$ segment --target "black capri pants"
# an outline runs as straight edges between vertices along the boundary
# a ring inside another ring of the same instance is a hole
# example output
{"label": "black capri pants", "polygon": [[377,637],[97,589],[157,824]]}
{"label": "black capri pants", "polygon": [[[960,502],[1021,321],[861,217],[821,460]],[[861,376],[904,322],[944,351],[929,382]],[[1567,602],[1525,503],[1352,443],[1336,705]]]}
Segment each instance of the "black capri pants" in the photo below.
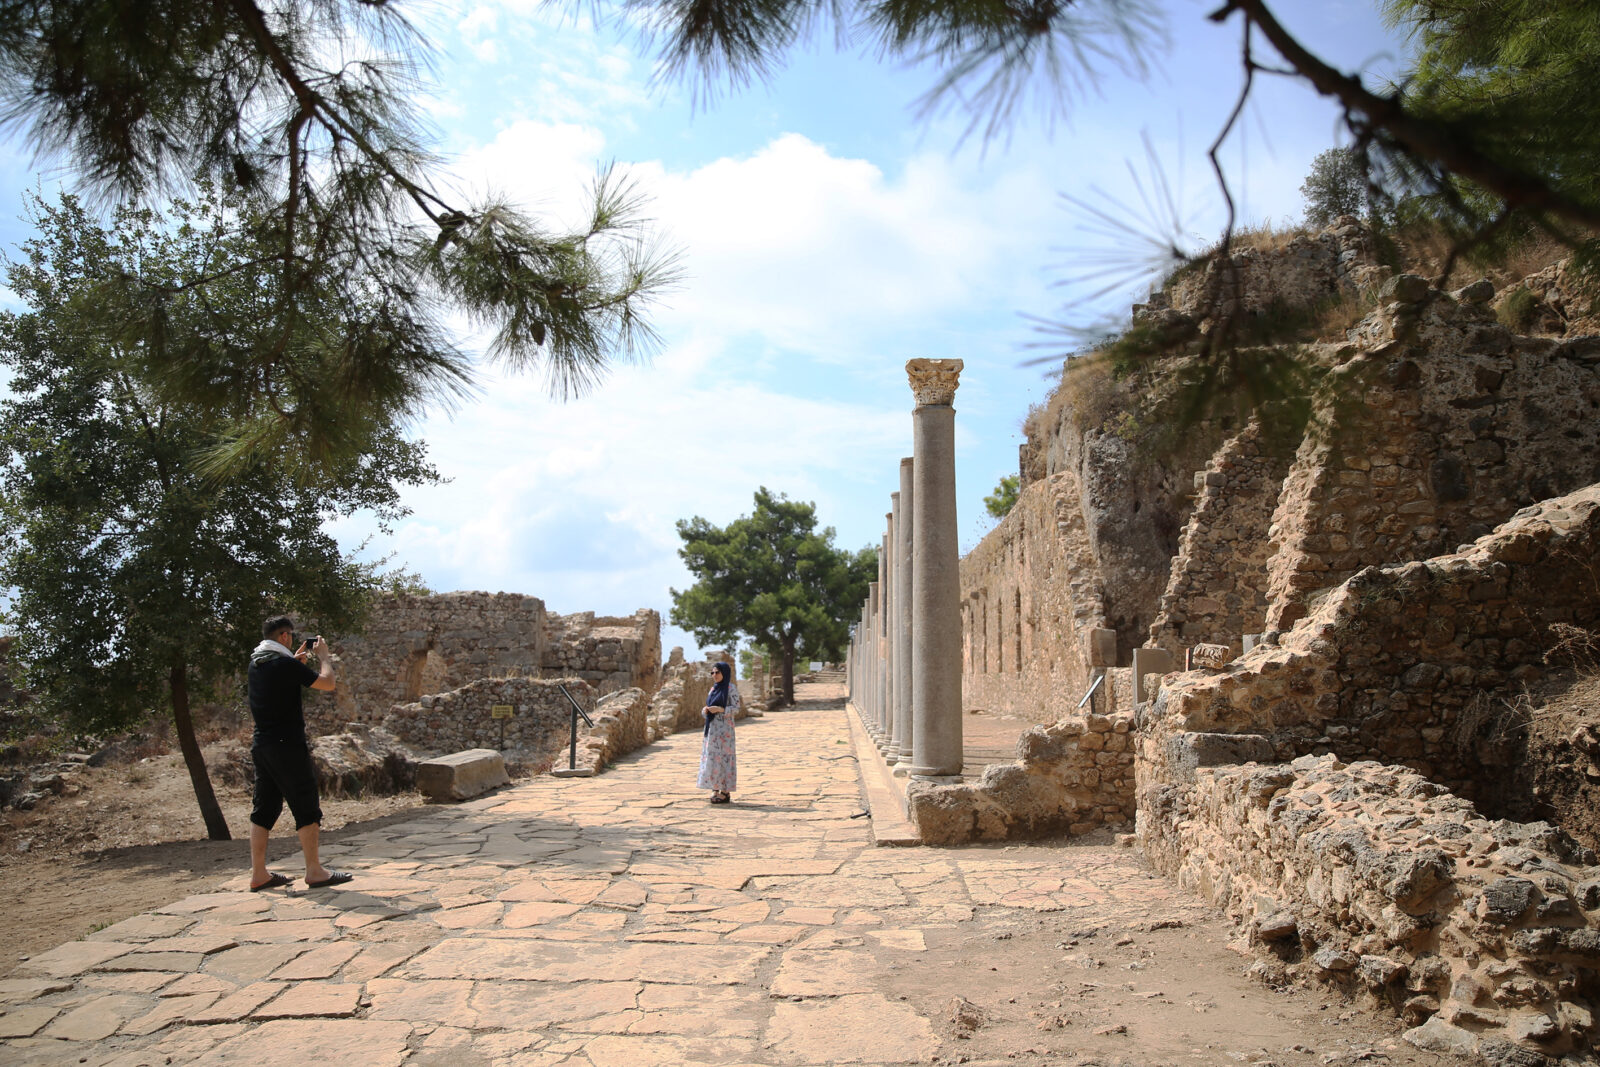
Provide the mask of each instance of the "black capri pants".
{"label": "black capri pants", "polygon": [[253,803],[250,822],[269,830],[276,822],[286,801],[295,820],[296,830],[322,821],[316,777],[309,750],[304,745],[257,743],[251,749],[255,772]]}

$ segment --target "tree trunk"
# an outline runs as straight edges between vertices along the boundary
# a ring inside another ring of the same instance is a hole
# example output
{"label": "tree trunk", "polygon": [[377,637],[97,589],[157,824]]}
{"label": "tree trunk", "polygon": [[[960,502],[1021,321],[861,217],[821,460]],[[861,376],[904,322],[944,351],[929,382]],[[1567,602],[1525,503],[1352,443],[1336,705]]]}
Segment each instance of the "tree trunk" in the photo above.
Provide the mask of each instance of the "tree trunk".
{"label": "tree trunk", "polygon": [[174,719],[180,746],[191,780],[209,840],[230,840],[231,836],[222,811],[214,793],[194,731],[190,710],[185,663],[180,658],[173,663],[169,678]]}
{"label": "tree trunk", "polygon": [[794,640],[782,644],[782,672],[783,698],[785,706],[791,706],[795,703],[794,686],[794,677],[795,651]]}

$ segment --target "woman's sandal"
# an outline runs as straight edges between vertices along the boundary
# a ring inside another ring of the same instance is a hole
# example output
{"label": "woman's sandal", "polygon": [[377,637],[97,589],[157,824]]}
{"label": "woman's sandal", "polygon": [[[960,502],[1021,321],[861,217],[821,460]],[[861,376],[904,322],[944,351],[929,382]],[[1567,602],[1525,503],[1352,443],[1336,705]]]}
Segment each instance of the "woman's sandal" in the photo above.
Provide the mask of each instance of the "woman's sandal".
{"label": "woman's sandal", "polygon": [[718,791],[713,794],[709,803],[718,804],[725,804],[731,802],[731,797],[727,792]]}

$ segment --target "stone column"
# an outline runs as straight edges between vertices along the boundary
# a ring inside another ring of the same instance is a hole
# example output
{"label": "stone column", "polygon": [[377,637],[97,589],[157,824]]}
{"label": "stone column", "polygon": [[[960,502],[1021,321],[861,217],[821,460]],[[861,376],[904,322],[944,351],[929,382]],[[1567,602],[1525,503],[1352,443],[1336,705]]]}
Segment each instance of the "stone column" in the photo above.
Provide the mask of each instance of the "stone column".
{"label": "stone column", "polygon": [[877,727],[879,708],[879,685],[881,674],[879,658],[881,586],[879,582],[870,582],[868,588],[868,598],[869,638],[866,658],[868,666],[866,717],[866,726],[875,739]]}
{"label": "stone column", "polygon": [[895,531],[896,543],[895,565],[897,590],[901,593],[896,599],[892,633],[896,648],[895,661],[894,743],[887,755],[891,761],[909,767],[913,760],[912,676],[911,671],[913,577],[912,556],[914,491],[913,480],[914,459],[907,457],[900,461],[900,491],[898,495],[898,518]]}
{"label": "stone column", "polygon": [[914,448],[912,542],[912,669],[913,761],[908,773],[922,777],[940,778],[960,775],[963,764],[961,635],[958,538],[954,457],[954,397],[963,363],[960,359],[914,359],[905,364],[916,405],[913,412]]}
{"label": "stone column", "polygon": [[856,691],[855,684],[855,668],[857,660],[857,648],[855,636],[852,632],[846,653],[845,666],[845,676],[847,691],[847,703],[854,703]]}
{"label": "stone column", "polygon": [[885,711],[885,731],[879,745],[880,752],[888,762],[893,763],[897,722],[896,711],[899,698],[899,686],[897,626],[899,614],[899,603],[904,595],[904,588],[899,580],[898,567],[899,548],[897,531],[901,520],[899,491],[891,492],[891,509],[887,517],[887,531],[885,542],[888,552],[886,571],[889,581],[889,595],[887,603],[886,647],[888,684]]}
{"label": "stone column", "polygon": [[865,722],[866,710],[867,649],[870,630],[868,612],[869,601],[863,601],[861,617],[857,630],[857,646],[859,659],[857,667],[856,684],[856,707]]}
{"label": "stone column", "polygon": [[[894,713],[890,711],[894,700],[894,666],[890,654],[890,639],[894,631],[894,615],[891,606],[894,602],[894,563],[891,559],[890,544],[891,534],[886,530],[882,541],[878,542],[878,589],[878,665],[883,668],[878,681],[878,752],[883,752],[890,741],[890,727],[894,720]],[[883,519],[888,524],[888,514]]]}

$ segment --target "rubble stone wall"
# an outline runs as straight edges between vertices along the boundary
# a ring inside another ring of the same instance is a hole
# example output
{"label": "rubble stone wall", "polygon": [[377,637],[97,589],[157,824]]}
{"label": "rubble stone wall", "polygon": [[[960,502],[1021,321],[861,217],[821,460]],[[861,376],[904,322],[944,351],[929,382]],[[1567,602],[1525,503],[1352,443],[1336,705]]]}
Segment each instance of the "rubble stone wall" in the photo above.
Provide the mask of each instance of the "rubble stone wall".
{"label": "rubble stone wall", "polygon": [[[601,696],[591,716],[595,725],[589,730],[580,722],[580,738],[577,757],[580,766],[586,765],[597,775],[616,759],[649,744],[651,740],[648,716],[651,701],[643,689],[632,687]],[[565,766],[560,760],[557,766]]]}
{"label": "rubble stone wall", "polygon": [[1384,568],[1370,567],[1347,580],[1277,646],[1261,646],[1217,674],[1197,671],[1169,677],[1152,709],[1140,746],[1140,791],[1184,777],[1174,753],[1194,750],[1193,741],[1221,734],[1263,737],[1278,761],[1327,752],[1345,759],[1403,763],[1471,798],[1484,775],[1513,757],[1515,751],[1498,708],[1544,672],[1544,652],[1553,645],[1552,623],[1593,629],[1600,624],[1600,591],[1595,578],[1600,549],[1600,484],[1529,507],[1461,553]]}
{"label": "rubble stone wall", "polygon": [[1140,820],[1145,847],[1159,868],[1228,912],[1255,944],[1270,947],[1301,972],[1368,994],[1397,1009],[1415,1029],[1407,1037],[1425,1048],[1477,1054],[1489,1062],[1524,1064],[1587,1046],[1594,1035],[1592,1008],[1600,1002],[1600,872],[1594,852],[1544,823],[1490,822],[1469,803],[1405,768],[1306,756],[1287,765],[1204,768],[1189,786],[1165,785],[1146,794]]}
{"label": "rubble stone wall", "polygon": [[1269,531],[1288,462],[1264,451],[1260,425],[1253,421],[1244,431],[1225,442],[1205,469],[1195,474],[1196,501],[1183,534],[1156,620],[1151,626],[1149,644],[1169,650],[1181,659],[1184,649],[1203,642],[1229,646],[1235,654],[1242,652],[1242,635],[1264,631],[1268,608],[1267,575],[1272,552]]}
{"label": "rubble stone wall", "polygon": [[356,636],[328,635],[337,662],[335,699],[307,706],[307,726],[317,733],[339,732],[347,722],[379,723],[396,703],[416,702],[423,694],[445,692],[482,678],[538,674],[544,651],[545,606],[539,598],[506,593],[460,592],[425,596],[397,595],[377,599],[364,634]]}
{"label": "rubble stone wall", "polygon": [[1030,728],[1017,741],[1018,762],[988,765],[976,783],[940,785],[915,781],[907,787],[908,814],[924,843],[941,845],[1038,837],[1061,834],[1081,835],[1103,827],[1130,826],[1135,813],[1133,717],[1125,712],[1108,715],[1080,716]]}
{"label": "rubble stone wall", "polygon": [[1312,425],[1288,473],[1272,521],[1267,630],[1285,630],[1305,615],[1318,596],[1365,566],[1430,558],[1476,540],[1522,507],[1600,480],[1600,337],[1557,340],[1514,336],[1496,321],[1487,303],[1494,289],[1484,282],[1449,295],[1432,289],[1422,279],[1402,274],[1385,287],[1385,304],[1352,330],[1347,361],[1333,369],[1324,385]]}
{"label": "rubble stone wall", "polygon": [[539,673],[546,677],[578,677],[587,680],[602,694],[634,686],[652,694],[659,684],[661,664],[660,614],[652,609],[642,609],[627,617],[596,616],[592,611],[563,615],[546,613]]}
{"label": "rubble stone wall", "polygon": [[[455,690],[424,696],[417,701],[394,704],[381,725],[407,744],[438,755],[474,748],[489,748],[517,754],[534,760],[562,755],[569,743],[571,706],[559,688],[563,683],[576,701],[592,716],[597,694],[587,681],[580,679],[541,679],[522,677],[479,679]],[[504,721],[492,718],[494,705],[511,705],[515,716]],[[586,729],[579,719],[580,742]],[[503,722],[504,744],[500,741]]]}
{"label": "rubble stone wall", "polygon": [[1296,235],[1282,248],[1236,248],[1230,257],[1208,260],[1203,268],[1179,272],[1166,291],[1155,294],[1148,305],[1134,307],[1136,321],[1144,314],[1169,308],[1188,317],[1214,310],[1224,315],[1261,314],[1280,306],[1312,307],[1343,295],[1353,295],[1381,278],[1370,230],[1347,216],[1320,233]]}

